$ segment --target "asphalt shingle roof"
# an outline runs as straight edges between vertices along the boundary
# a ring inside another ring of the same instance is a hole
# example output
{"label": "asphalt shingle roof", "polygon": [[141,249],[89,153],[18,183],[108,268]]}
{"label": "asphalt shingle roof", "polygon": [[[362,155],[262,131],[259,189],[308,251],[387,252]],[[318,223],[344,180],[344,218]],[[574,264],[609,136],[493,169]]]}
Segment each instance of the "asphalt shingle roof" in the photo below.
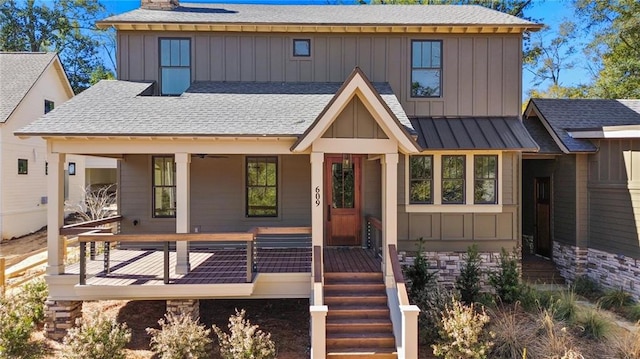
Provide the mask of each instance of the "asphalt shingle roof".
{"label": "asphalt shingle roof", "polygon": [[[15,133],[21,135],[62,136],[86,135],[125,136],[296,136],[303,134],[327,105],[343,83],[266,83],[244,82],[196,82],[183,94],[177,97],[137,96],[151,88],[151,83],[103,80],[60,106],[55,110]],[[411,124],[389,85],[385,83],[373,83],[374,87],[397,118],[411,132]]]}
{"label": "asphalt shingle roof", "polygon": [[307,24],[330,25],[477,25],[536,26],[534,23],[500,12],[476,5],[430,5],[426,6],[402,5],[351,6],[337,5],[269,5],[181,3],[179,7],[171,11],[139,9],[104,19],[102,23],[134,22],[149,23],[198,23],[273,24]]}
{"label": "asphalt shingle roof", "polygon": [[56,53],[37,53],[15,52],[0,52],[0,123],[6,122],[9,117],[38,79],[55,57]]}
{"label": "asphalt shingle roof", "polygon": [[535,142],[539,145],[540,149],[537,153],[542,154],[562,154],[562,151],[555,142],[546,129],[542,123],[542,122],[537,119],[523,118],[523,123],[526,129]]}
{"label": "asphalt shingle roof", "polygon": [[618,100],[596,99],[531,99],[533,103],[545,120],[562,143],[570,152],[594,152],[598,149],[587,139],[574,139],[569,135],[568,130],[575,130],[582,129],[586,130],[597,129],[608,126],[635,125],[640,125],[640,100]]}
{"label": "asphalt shingle roof", "polygon": [[418,134],[418,144],[424,149],[485,150],[521,150],[538,151],[538,146],[527,132],[520,120],[516,117],[420,117],[411,118],[411,122]]}

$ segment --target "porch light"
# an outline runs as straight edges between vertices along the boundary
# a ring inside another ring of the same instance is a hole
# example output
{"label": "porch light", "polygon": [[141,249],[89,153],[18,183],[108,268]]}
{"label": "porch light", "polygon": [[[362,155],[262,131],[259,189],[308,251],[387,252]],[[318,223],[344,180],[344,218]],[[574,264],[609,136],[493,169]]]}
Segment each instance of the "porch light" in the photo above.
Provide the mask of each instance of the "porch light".
{"label": "porch light", "polygon": [[348,171],[348,170],[350,167],[352,160],[352,155],[350,154],[343,154],[342,163],[342,167],[343,171]]}

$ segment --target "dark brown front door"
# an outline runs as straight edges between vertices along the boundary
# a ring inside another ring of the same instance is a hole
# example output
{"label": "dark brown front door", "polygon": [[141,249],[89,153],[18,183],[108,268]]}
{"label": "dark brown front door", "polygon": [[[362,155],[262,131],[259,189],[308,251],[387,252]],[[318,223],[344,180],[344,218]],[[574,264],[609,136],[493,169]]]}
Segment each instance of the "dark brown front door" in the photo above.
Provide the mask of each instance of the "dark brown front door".
{"label": "dark brown front door", "polygon": [[360,210],[361,196],[360,192],[361,172],[361,156],[326,155],[325,160],[325,188],[327,208],[325,213],[326,245],[333,246],[360,246],[361,217]]}
{"label": "dark brown front door", "polygon": [[550,177],[535,177],[535,196],[536,200],[535,205],[536,206],[535,213],[536,218],[535,222],[536,248],[536,253],[546,257],[551,257],[551,237],[550,228],[551,206],[551,196]]}

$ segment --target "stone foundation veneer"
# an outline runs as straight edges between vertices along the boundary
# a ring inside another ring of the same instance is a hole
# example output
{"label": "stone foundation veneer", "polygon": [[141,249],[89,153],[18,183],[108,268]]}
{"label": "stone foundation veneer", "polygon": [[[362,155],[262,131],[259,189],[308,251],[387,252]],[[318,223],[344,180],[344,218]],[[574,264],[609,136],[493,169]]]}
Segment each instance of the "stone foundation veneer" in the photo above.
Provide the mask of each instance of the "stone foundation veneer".
{"label": "stone foundation veneer", "polygon": [[58,301],[49,299],[45,301],[45,317],[44,332],[45,336],[51,339],[59,340],[65,337],[68,330],[76,325],[76,320],[82,317],[82,301]]}
{"label": "stone foundation veneer", "polygon": [[640,264],[639,260],[620,254],[614,254],[603,251],[590,248],[586,249],[560,243],[554,241],[553,248],[553,258],[556,265],[560,271],[563,278],[571,283],[577,276],[585,275],[603,287],[609,289],[622,289],[633,295],[636,299],[640,299]]}
{"label": "stone foundation veneer", "polygon": [[171,313],[175,315],[185,314],[190,316],[194,321],[199,319],[199,299],[173,299],[166,301],[166,309],[167,313]]}
{"label": "stone foundation veneer", "polygon": [[[460,274],[460,270],[465,262],[466,252],[431,252],[427,251],[422,253],[427,261],[430,270],[437,273],[437,282],[448,288],[454,288],[456,279]],[[480,266],[483,272],[482,277],[482,288],[486,291],[490,290],[487,274],[498,270],[499,266],[500,252],[480,252],[481,262]],[[403,267],[413,265],[415,258],[415,254],[407,255],[407,252],[399,252],[399,262]]]}

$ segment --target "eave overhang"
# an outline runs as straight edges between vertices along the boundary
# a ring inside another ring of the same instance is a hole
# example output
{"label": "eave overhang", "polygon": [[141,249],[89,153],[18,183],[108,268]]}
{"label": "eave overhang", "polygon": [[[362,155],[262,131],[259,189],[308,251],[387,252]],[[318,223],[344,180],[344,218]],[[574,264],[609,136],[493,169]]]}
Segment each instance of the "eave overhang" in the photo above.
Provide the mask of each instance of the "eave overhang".
{"label": "eave overhang", "polygon": [[377,25],[373,24],[361,25],[337,24],[328,25],[320,24],[265,24],[213,23],[200,23],[166,22],[153,23],[145,22],[123,22],[101,21],[96,23],[97,27],[101,29],[113,27],[120,31],[169,31],[208,32],[239,32],[262,33],[375,33],[442,34],[519,34],[529,31],[539,31],[543,26],[539,24],[515,25],[511,24],[499,25],[479,25],[475,24],[463,25],[438,24],[434,25]]}

